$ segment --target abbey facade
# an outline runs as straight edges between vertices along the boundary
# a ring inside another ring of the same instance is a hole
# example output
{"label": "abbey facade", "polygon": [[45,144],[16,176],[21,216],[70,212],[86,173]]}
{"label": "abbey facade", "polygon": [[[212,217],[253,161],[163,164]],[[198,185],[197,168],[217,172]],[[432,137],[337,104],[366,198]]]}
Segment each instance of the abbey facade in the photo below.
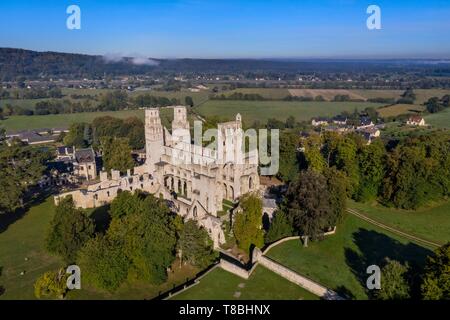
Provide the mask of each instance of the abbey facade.
{"label": "abbey facade", "polygon": [[135,167],[133,172],[129,171],[122,177],[118,171],[112,171],[110,178],[106,172],[100,172],[100,181],[84,189],[68,192],[55,197],[56,204],[63,197],[71,195],[77,207],[90,208],[101,206],[111,202],[119,192],[126,190],[133,192],[137,190],[141,190],[170,201],[171,209],[187,219],[194,219],[208,231],[216,246],[224,242],[225,238],[221,227],[222,223],[218,215],[223,209],[223,200],[235,202],[243,194],[259,190],[258,160],[257,149],[247,153],[243,151],[244,137],[242,129],[241,115],[237,115],[234,121],[219,124],[215,136],[214,147],[205,147],[200,143],[192,144],[190,125],[187,118],[186,108],[182,106],[171,107],[175,111],[171,131],[162,126],[158,108],[147,108],[145,112],[146,163],[142,166]]}

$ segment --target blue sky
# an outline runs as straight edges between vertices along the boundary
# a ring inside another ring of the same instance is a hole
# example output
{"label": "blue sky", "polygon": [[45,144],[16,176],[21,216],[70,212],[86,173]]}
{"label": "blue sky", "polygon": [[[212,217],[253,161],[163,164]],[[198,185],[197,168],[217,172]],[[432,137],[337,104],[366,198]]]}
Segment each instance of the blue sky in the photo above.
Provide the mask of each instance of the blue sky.
{"label": "blue sky", "polygon": [[[192,57],[207,58],[315,57],[320,58],[334,57],[361,58],[450,58],[450,0],[429,0],[425,1],[411,0],[294,0],[227,1],[205,0],[129,0],[125,1],[101,0],[0,0],[0,47],[15,47],[43,51],[54,51],[99,54],[106,54],[168,58]],[[371,3],[380,6],[382,14],[382,29],[370,31],[366,26],[366,9]],[[74,3],[81,8],[81,30],[67,30],[66,25],[66,8]]]}

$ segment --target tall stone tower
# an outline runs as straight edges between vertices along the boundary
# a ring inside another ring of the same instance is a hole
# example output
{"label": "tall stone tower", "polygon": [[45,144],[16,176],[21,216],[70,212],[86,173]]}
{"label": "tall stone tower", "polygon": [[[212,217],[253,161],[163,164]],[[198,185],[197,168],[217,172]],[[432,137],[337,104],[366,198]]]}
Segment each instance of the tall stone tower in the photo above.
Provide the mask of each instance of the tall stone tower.
{"label": "tall stone tower", "polygon": [[223,164],[230,162],[236,164],[243,164],[243,149],[242,151],[243,142],[242,119],[240,114],[235,115],[237,120],[218,124],[218,140],[217,147],[219,161]]}
{"label": "tall stone tower", "polygon": [[160,161],[163,151],[164,140],[163,133],[163,126],[162,126],[158,108],[149,108],[145,110],[145,128],[146,150],[146,164],[150,173],[153,173],[155,170],[155,164]]}
{"label": "tall stone tower", "polygon": [[181,142],[189,144],[191,143],[190,128],[189,123],[187,119],[187,112],[185,106],[177,106],[173,107],[174,111],[174,119],[172,122],[172,137],[174,144]]}

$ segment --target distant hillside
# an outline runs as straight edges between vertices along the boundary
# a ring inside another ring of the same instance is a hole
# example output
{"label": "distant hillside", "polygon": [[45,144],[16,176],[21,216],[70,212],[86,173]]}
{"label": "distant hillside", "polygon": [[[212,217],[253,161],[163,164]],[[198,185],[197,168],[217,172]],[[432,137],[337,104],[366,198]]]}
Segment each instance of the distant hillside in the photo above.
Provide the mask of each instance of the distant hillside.
{"label": "distant hillside", "polygon": [[328,73],[339,72],[389,72],[406,70],[410,72],[423,72],[429,74],[449,72],[449,64],[429,63],[417,61],[375,60],[287,60],[275,59],[271,60],[243,59],[159,59],[127,58],[106,58],[102,56],[51,52],[39,52],[28,50],[8,48],[0,48],[0,81],[11,81],[23,76],[29,79],[35,79],[43,77],[52,77],[77,79],[84,78],[97,79],[107,75],[171,74],[187,73],[194,74],[198,73],[205,74],[244,74],[248,73],[275,74],[315,73],[320,72]]}

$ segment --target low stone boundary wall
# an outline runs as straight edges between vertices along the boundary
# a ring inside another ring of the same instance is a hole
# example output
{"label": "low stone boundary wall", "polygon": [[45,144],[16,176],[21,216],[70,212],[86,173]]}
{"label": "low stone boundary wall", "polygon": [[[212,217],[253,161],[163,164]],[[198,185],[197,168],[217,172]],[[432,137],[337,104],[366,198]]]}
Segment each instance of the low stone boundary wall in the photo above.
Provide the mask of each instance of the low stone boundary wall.
{"label": "low stone boundary wall", "polygon": [[221,259],[219,265],[221,268],[242,278],[247,280],[251,274],[251,272],[234,264],[223,259]]}
{"label": "low stone boundary wall", "polygon": [[270,270],[286,279],[291,282],[303,288],[324,299],[329,300],[343,300],[337,293],[299,274],[276,262],[267,257],[261,255],[259,258],[258,263]]}
{"label": "low stone boundary wall", "polygon": [[[253,264],[250,270],[240,266],[238,260],[225,251],[221,250],[227,257],[235,259],[237,263],[233,263],[223,258],[220,259],[219,266],[223,269],[240,277],[247,280],[251,275],[258,264],[260,264],[278,275],[320,297],[327,300],[345,300],[332,290],[325,287],[304,276],[301,275],[266,256],[267,252],[274,247],[282,243],[293,240],[299,240],[301,236],[293,236],[281,239],[273,243],[262,251],[258,248],[254,248],[252,256],[252,260]],[[323,234],[325,236],[336,233],[336,226],[332,231]]]}
{"label": "low stone boundary wall", "polygon": [[192,280],[187,283],[192,282],[190,285],[184,284],[178,287],[177,289],[164,293],[163,296],[166,296],[161,300],[166,300],[170,299],[175,296],[199,284],[201,279],[207,275],[215,269],[220,266],[220,263],[217,263],[213,266],[207,271],[193,280]]}

